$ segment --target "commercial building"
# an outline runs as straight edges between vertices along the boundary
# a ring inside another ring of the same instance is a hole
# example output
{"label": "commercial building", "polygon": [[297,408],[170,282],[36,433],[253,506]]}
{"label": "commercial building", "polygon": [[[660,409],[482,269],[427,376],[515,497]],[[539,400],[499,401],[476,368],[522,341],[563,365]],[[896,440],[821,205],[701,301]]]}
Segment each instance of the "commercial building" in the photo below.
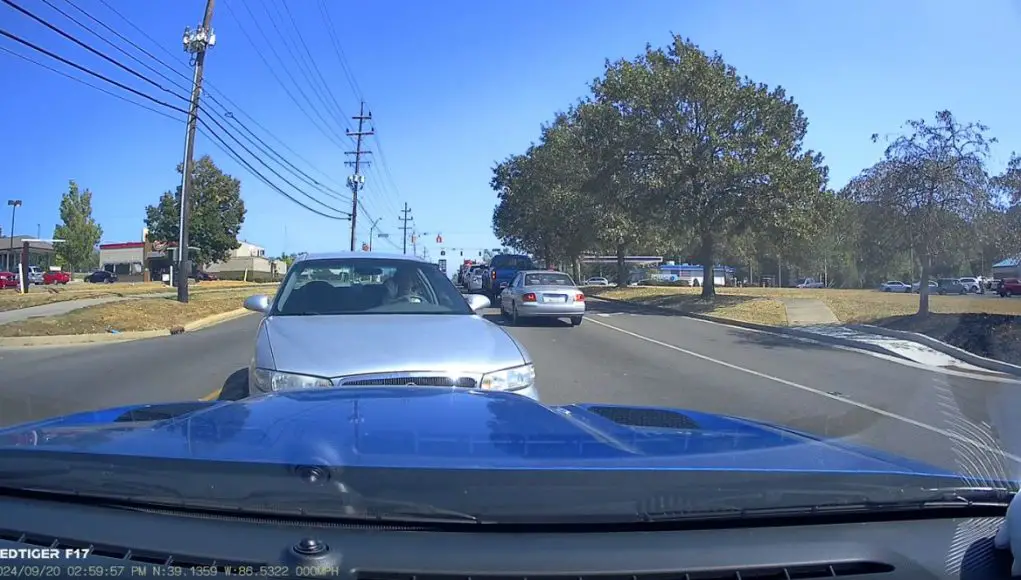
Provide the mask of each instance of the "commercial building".
{"label": "commercial building", "polygon": [[[0,237],[0,270],[7,271],[16,271],[17,265],[21,261],[24,240],[36,239],[32,236],[15,236],[13,237]],[[40,241],[30,241],[29,245],[28,264],[38,266],[44,270],[55,264],[55,250],[53,244]]]}
{"label": "commercial building", "polygon": [[[102,269],[117,273],[119,278],[125,281],[141,281],[146,267],[150,272],[151,280],[158,281],[169,275],[170,269],[174,265],[176,244],[172,244],[164,249],[157,244],[146,254],[146,243],[139,242],[108,243],[100,245],[100,263]],[[256,281],[269,281],[277,279],[286,271],[286,262],[266,258],[264,248],[242,241],[225,261],[203,265],[195,264],[195,269],[201,269],[222,279],[230,279]]]}

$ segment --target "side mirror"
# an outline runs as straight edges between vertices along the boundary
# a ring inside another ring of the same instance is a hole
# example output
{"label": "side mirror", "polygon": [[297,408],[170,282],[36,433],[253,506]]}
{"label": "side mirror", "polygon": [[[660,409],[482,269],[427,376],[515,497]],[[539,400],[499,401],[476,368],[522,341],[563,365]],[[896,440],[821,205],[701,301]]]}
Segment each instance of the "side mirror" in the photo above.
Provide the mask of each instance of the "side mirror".
{"label": "side mirror", "polygon": [[488,297],[476,294],[470,294],[465,297],[468,304],[475,313],[489,307],[491,303]]}
{"label": "side mirror", "polygon": [[269,310],[270,302],[270,298],[266,295],[254,295],[245,299],[243,306],[245,309],[256,312],[264,313]]}

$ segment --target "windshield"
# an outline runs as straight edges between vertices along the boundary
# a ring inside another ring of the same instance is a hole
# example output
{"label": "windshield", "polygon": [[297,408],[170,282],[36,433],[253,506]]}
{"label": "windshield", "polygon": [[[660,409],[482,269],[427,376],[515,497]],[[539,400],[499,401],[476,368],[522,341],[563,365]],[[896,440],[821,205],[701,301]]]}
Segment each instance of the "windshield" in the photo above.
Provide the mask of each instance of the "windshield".
{"label": "windshield", "polygon": [[378,314],[472,314],[464,299],[448,278],[433,265],[416,261],[356,258],[340,259],[307,260],[298,263],[290,271],[282,284],[273,308],[273,313],[280,316]]}
{"label": "windshield", "polygon": [[[0,148],[0,508],[4,486],[72,488],[71,493],[127,493],[188,508],[220,507],[252,519],[261,505],[300,520],[347,483],[367,505],[377,499],[491,517],[530,513],[552,518],[642,521],[651,511],[695,513],[702,509],[812,508],[853,499],[883,515],[892,502],[949,487],[1012,489],[1021,481],[1021,117],[1018,113],[1021,2],[682,2],[453,2],[406,3],[262,0],[0,0],[0,100],[5,138]],[[339,481],[313,490],[290,486],[318,468]]]}

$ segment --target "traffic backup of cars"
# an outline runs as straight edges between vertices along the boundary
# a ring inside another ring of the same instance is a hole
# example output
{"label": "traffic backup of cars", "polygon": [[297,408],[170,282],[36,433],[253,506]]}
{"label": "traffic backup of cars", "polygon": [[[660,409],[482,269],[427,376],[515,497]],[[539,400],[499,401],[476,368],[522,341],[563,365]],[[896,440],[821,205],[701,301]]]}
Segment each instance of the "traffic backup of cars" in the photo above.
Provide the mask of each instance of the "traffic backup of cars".
{"label": "traffic backup of cars", "polygon": [[502,391],[538,399],[533,362],[525,348],[501,327],[476,315],[491,304],[483,295],[463,295],[436,265],[414,257],[367,252],[300,256],[289,269],[275,297],[253,296],[244,301],[245,308],[265,314],[258,328],[249,371],[250,395],[327,387],[413,386]]}

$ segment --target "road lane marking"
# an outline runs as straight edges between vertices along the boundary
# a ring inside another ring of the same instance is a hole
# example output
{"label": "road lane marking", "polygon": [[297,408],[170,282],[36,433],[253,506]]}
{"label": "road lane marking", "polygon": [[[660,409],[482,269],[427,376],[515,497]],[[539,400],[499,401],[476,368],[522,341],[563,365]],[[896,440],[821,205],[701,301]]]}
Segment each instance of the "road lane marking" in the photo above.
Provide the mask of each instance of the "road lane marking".
{"label": "road lane marking", "polygon": [[962,436],[956,433],[903,416],[868,404],[855,401],[804,385],[717,359],[626,330],[597,320],[590,320],[590,322],[610,329],[643,341],[653,344],[731,369],[764,379],[772,381],[835,401],[854,406],[943,436],[956,441],[999,455],[1017,462],[1021,462],[1021,457],[1014,455],[1003,450]]}

